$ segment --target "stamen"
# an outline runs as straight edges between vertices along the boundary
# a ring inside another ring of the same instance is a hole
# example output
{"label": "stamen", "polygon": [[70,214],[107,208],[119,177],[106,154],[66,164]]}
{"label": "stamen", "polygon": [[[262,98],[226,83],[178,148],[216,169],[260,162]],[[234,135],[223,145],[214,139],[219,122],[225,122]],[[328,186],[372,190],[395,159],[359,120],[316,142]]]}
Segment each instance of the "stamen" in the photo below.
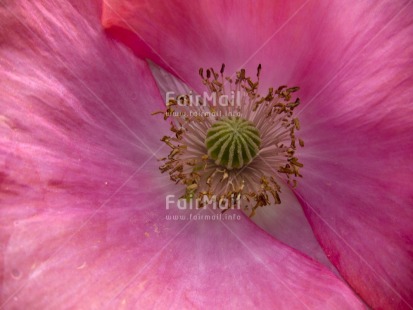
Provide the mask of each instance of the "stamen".
{"label": "stamen", "polygon": [[161,160],[165,163],[160,167],[161,173],[168,172],[172,181],[184,185],[186,189],[182,198],[200,200],[199,206],[203,206],[203,198],[217,197],[219,201],[230,200],[231,204],[227,205],[224,210],[238,205],[237,199],[242,199],[242,205],[253,216],[259,207],[281,203],[279,182],[285,181],[295,187],[303,165],[294,154],[298,145],[304,147],[304,141],[295,135],[301,126],[299,120],[293,117],[294,110],[300,103],[299,98],[293,99],[294,94],[300,88],[283,85],[276,89],[271,88],[263,95],[258,94],[261,65],[257,67],[257,82],[247,77],[244,68],[235,74],[236,78],[224,77],[225,64],[217,74],[213,68],[205,70],[201,68],[198,72],[209,92],[201,96],[194,96],[190,94],[181,94],[167,103],[163,119],[171,121],[171,135],[161,139],[171,150],[168,156]]}

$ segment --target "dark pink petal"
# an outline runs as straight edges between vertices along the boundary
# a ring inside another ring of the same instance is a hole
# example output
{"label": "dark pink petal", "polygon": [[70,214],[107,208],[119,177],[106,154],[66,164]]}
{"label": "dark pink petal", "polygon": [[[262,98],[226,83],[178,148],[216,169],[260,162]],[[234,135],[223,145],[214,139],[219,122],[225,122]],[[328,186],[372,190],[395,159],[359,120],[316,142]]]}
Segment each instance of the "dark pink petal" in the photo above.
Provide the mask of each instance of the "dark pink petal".
{"label": "dark pink petal", "polygon": [[[165,215],[180,214],[188,216],[199,211],[179,212],[165,209],[165,193],[172,193],[169,180],[158,173],[158,163],[153,156],[160,146],[159,137],[166,129],[162,122],[155,123],[149,112],[162,102],[147,65],[104,35],[98,23],[99,8],[83,2],[42,3],[21,1],[0,8],[2,25],[7,25],[0,34],[1,98],[0,139],[1,181],[0,185],[1,287],[1,306],[10,309],[28,309],[177,308],[215,308],[224,305],[228,307],[356,309],[361,308],[359,300],[347,286],[323,266],[273,239],[242,216],[232,221],[190,220],[168,220]],[[210,215],[206,209],[198,214]]]}
{"label": "dark pink petal", "polygon": [[170,2],[117,1],[108,1],[103,16],[104,25],[122,27],[133,32],[163,60],[163,66],[197,89],[202,89],[196,74],[197,68],[208,66],[220,67],[220,63],[225,62],[230,73],[241,67],[251,70],[259,63],[263,64],[262,86],[286,84],[301,86],[302,108],[300,114],[302,133],[306,145],[299,155],[305,165],[303,171],[304,177],[298,189],[306,214],[327,254],[343,276],[370,305],[376,308],[413,308],[413,302],[413,227],[412,160],[413,148],[412,131],[413,47],[412,1],[377,1],[373,2],[313,1],[264,1],[256,2],[240,1]]}

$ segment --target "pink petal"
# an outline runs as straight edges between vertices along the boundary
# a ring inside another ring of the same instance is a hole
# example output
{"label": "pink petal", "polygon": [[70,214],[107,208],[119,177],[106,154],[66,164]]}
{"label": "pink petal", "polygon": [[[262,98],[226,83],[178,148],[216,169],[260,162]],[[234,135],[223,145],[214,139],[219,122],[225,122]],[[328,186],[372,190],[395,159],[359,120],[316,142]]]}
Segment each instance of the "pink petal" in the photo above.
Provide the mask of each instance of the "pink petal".
{"label": "pink petal", "polygon": [[261,1],[252,7],[250,2],[194,2],[182,4],[178,2],[152,2],[108,0],[103,15],[103,24],[107,27],[122,27],[136,34],[142,42],[151,48],[166,68],[194,87],[202,90],[196,72],[196,68],[208,66],[220,67],[221,62],[227,63],[227,72],[233,72],[240,67],[245,67],[251,71],[259,63],[263,64],[262,86],[288,84],[300,86],[303,109],[300,115],[303,130],[301,134],[307,144],[299,156],[306,164],[303,172],[305,176],[298,189],[308,217],[325,251],[344,277],[369,304],[376,308],[413,307],[412,239],[408,236],[413,235],[412,215],[411,156],[413,149],[411,139],[412,91],[412,6],[410,1],[354,2],[333,1],[322,3],[318,1],[296,2]]}
{"label": "pink petal", "polygon": [[[328,122],[319,121],[311,136],[316,137],[317,133],[323,135],[323,139],[314,138],[301,157],[306,168],[305,180],[299,189],[309,218],[318,237],[333,262],[361,295],[368,296],[374,306],[393,305],[413,305],[412,278],[413,274],[412,263],[412,241],[410,237],[413,232],[412,224],[413,216],[411,207],[413,203],[411,183],[411,156],[413,149],[410,134],[412,126],[400,118],[395,122],[382,119],[372,120],[368,114],[363,115],[356,109],[350,113],[361,115],[346,125],[341,122],[345,119],[338,115],[330,117]],[[339,100],[345,104],[354,100],[366,103],[372,99],[366,97],[356,99],[339,92],[343,95]],[[383,113],[398,114],[392,108],[382,107]],[[411,114],[408,107],[404,108],[401,100],[399,107],[393,107]],[[375,99],[386,101],[387,94],[378,94]],[[317,114],[323,111],[310,109]],[[307,122],[316,122],[308,117]],[[309,131],[302,136],[310,136]],[[378,112],[373,108],[372,113]],[[405,102],[409,100],[406,95]]]}
{"label": "pink petal", "polygon": [[166,215],[178,212],[165,209],[165,192],[173,193],[169,187],[170,182],[157,171],[158,162],[151,157],[160,143],[156,137],[167,130],[147,116],[160,100],[154,81],[150,79],[147,65],[134,59],[132,55],[104,36],[98,27],[97,8],[80,2],[49,4],[23,2],[1,8],[2,22],[8,24],[7,30],[1,33],[0,65],[2,69],[0,157],[2,164],[1,175],[1,264],[2,276],[1,307],[21,309],[44,309],[145,308],[149,307],[166,308],[213,307],[225,304],[229,307],[260,307],[357,309],[362,307],[355,295],[326,268],[276,241],[243,217],[236,221],[181,221],[167,220]]}
{"label": "pink petal", "polygon": [[[50,212],[30,217],[14,223],[14,231],[5,253],[5,280],[3,293],[8,306],[19,308],[117,308],[121,306],[128,308],[158,308],[218,307],[224,303],[233,308],[245,307],[276,308],[316,308],[357,309],[362,307],[347,286],[318,264],[276,242],[271,238],[256,230],[255,226],[243,217],[235,221],[181,220],[165,220],[165,215],[154,214],[151,209],[164,207],[164,201],[159,199],[146,207],[136,204],[120,210],[111,202],[79,229],[79,224],[92,214],[84,210],[61,212]],[[131,192],[132,185],[141,185],[135,179],[125,192],[121,192],[119,197]],[[207,210],[197,214],[210,215]]]}
{"label": "pink petal", "polygon": [[[208,1],[132,1],[109,0],[104,2],[102,21],[103,25],[110,30],[113,35],[131,46],[138,55],[149,57],[180,78],[191,87],[197,90],[203,90],[203,86],[198,75],[198,68],[203,67],[213,67],[220,68],[222,63],[226,64],[227,71],[231,74],[241,67],[252,69],[254,75],[260,60],[266,68],[279,75],[285,73],[280,71],[286,65],[280,66],[274,65],[287,60],[273,53],[264,59],[254,58],[254,62],[247,66],[247,60],[254,55],[264,42],[283,29],[290,19],[310,4],[306,0],[282,1],[265,1],[253,2],[245,0],[241,1],[222,1],[218,0]],[[277,49],[289,54],[297,45],[286,44],[290,48],[283,48],[286,42],[284,36],[271,43],[272,48],[277,44]],[[296,33],[293,39],[298,40]],[[313,7],[314,12],[319,8]]]}
{"label": "pink petal", "polygon": [[[316,239],[309,223],[304,214],[302,207],[291,189],[285,184],[280,183],[281,189],[281,204],[273,206],[258,209],[255,216],[250,219],[272,236],[299,251],[306,254],[330,268],[334,272],[338,273],[334,266],[330,262]],[[168,92],[172,92],[177,95],[190,93],[191,89],[187,85],[177,78],[154,64],[151,64],[150,67],[161,93],[163,98],[167,98]]]}
{"label": "pink petal", "polygon": [[397,17],[382,24],[375,37],[370,35],[362,46],[360,38],[359,52],[331,78],[319,95],[305,97],[303,102],[307,102],[299,117],[302,129],[301,135],[307,144],[298,155],[304,164],[304,177],[297,190],[313,229],[330,259],[349,283],[374,309],[408,309],[413,307],[413,207],[412,164],[413,144],[412,137],[413,125],[412,121],[413,109],[411,102],[413,95],[413,29],[411,21],[412,5],[391,13]]}

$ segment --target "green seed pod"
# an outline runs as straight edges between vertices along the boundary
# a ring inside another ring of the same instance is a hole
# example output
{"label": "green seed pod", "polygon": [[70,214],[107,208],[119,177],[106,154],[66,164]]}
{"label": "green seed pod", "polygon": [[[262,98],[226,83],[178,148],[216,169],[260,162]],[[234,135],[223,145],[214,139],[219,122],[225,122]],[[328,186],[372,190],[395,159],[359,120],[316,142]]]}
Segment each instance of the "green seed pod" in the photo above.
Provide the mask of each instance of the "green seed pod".
{"label": "green seed pod", "polygon": [[236,169],[241,168],[250,163],[258,154],[261,142],[260,133],[253,123],[242,118],[238,117],[225,117],[215,123],[208,129],[205,142],[209,157],[218,165],[222,166],[228,169]]}

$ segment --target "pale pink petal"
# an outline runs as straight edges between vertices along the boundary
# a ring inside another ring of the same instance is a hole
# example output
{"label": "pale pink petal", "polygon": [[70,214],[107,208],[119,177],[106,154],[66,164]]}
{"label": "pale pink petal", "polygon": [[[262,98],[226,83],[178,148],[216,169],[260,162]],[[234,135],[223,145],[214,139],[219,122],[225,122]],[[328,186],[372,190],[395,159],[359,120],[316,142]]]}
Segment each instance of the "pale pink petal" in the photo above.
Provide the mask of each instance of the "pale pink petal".
{"label": "pale pink petal", "polygon": [[331,263],[317,241],[299,202],[295,196],[289,188],[283,184],[281,184],[282,191],[280,196],[282,200],[280,205],[271,206],[260,209],[251,220],[267,232],[279,240],[318,261],[328,267],[334,272],[338,273],[335,268]]}
{"label": "pale pink petal", "polygon": [[[1,8],[2,23],[8,26],[1,34],[0,64],[3,74],[1,78],[1,197],[1,306],[10,309],[28,309],[177,308],[212,308],[224,305],[229,307],[357,309],[362,307],[354,293],[326,268],[276,241],[242,216],[233,221],[185,220],[167,220],[166,215],[178,214],[176,209],[165,209],[165,193],[174,193],[167,178],[158,174],[158,163],[152,156],[160,144],[157,136],[166,130],[161,123],[151,126],[153,119],[147,116],[152,108],[163,104],[147,66],[115,43],[107,39],[99,28],[97,7],[80,2],[45,4],[23,2]],[[185,215],[208,212],[196,211],[178,213]]]}

